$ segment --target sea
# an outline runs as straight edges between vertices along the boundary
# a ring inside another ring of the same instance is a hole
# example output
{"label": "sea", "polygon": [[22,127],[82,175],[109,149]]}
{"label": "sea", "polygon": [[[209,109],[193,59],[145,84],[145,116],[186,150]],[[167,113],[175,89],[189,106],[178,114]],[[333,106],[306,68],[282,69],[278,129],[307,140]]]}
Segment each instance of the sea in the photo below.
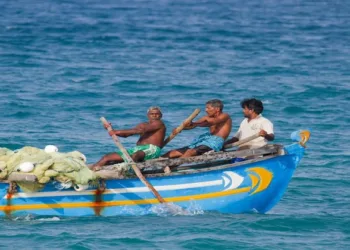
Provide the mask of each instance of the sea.
{"label": "sea", "polygon": [[[249,1],[227,0],[52,0],[39,1],[23,0],[12,1],[0,0],[0,146],[15,150],[27,145],[42,148],[50,144],[56,145],[60,152],[79,151],[86,155],[88,162],[95,162],[103,155],[116,149],[113,141],[101,124],[100,117],[105,117],[115,128],[126,129],[146,120],[147,109],[151,106],[161,106],[168,134],[197,108],[202,109],[199,117],[205,115],[205,103],[213,98],[224,101],[224,111],[231,115],[233,122],[232,137],[243,118],[240,100],[253,97],[262,100],[264,107],[263,115],[274,123],[275,143],[291,144],[290,133],[300,129],[308,129],[312,132],[305,153],[281,201],[266,214],[229,214],[201,211],[188,215],[174,215],[159,213],[144,216],[90,217],[71,218],[54,216],[40,217],[29,214],[23,217],[0,218],[0,249],[9,249],[350,249],[350,50],[350,3],[345,0],[255,0]],[[207,128],[198,128],[182,132],[164,148],[163,152],[188,144]],[[124,146],[131,147],[137,140],[137,136],[120,139]]]}

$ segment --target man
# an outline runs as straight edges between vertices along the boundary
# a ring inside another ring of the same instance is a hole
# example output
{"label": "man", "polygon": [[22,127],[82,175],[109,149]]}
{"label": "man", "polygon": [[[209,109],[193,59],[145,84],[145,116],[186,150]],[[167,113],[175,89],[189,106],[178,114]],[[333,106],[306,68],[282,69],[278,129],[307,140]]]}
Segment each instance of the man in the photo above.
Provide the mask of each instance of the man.
{"label": "man", "polygon": [[240,149],[249,149],[258,148],[266,145],[268,141],[274,141],[274,136],[273,125],[268,119],[264,118],[261,114],[263,111],[263,105],[261,101],[254,98],[250,99],[245,99],[241,101],[241,105],[245,119],[241,123],[239,128],[234,137],[224,143],[227,144],[233,143],[246,138],[255,134],[259,133],[260,137],[253,140],[242,145],[241,145]]}
{"label": "man", "polygon": [[[161,109],[157,106],[148,108],[147,116],[149,120],[148,122],[140,123],[135,127],[131,129],[121,130],[113,130],[109,132],[110,136],[115,135],[122,137],[127,137],[138,134],[140,137],[138,141],[136,146],[128,150],[127,151],[133,160],[133,161],[138,162],[159,157],[162,145],[164,140],[166,129],[164,124],[161,119],[162,117]],[[116,163],[120,163],[127,160],[121,152],[117,151],[117,152],[110,153],[102,157],[97,163],[93,164],[92,168],[95,170],[99,170],[103,166],[111,162]]]}
{"label": "man", "polygon": [[204,153],[212,150],[216,151],[220,151],[222,148],[225,140],[231,132],[232,122],[231,118],[227,113],[223,113],[223,103],[217,99],[207,101],[206,106],[206,110],[207,116],[202,117],[197,121],[186,125],[184,129],[192,129],[196,127],[209,127],[209,132],[202,135],[192,142],[189,146],[182,148],[177,149],[167,152],[163,157],[173,158],[184,157],[189,157],[204,154]]}

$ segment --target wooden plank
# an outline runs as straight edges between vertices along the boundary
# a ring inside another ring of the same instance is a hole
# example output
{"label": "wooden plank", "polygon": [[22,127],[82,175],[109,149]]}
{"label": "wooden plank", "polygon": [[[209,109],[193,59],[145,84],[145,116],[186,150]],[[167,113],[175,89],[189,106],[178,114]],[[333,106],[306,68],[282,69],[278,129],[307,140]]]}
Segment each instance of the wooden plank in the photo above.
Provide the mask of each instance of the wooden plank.
{"label": "wooden plank", "polygon": [[224,159],[240,157],[241,158],[257,156],[267,154],[278,153],[279,148],[273,145],[268,145],[261,148],[255,149],[251,149],[234,151],[220,152],[204,155],[185,158],[169,159],[164,159],[156,161],[155,160],[147,161],[146,162],[137,164],[137,167],[142,168],[147,168],[155,166],[159,167],[172,166],[177,166],[182,164],[191,163],[200,163],[204,162],[205,163],[220,159]]}
{"label": "wooden plank", "polygon": [[[235,163],[234,164],[230,163],[228,163],[221,165],[214,165],[209,164],[208,167],[205,167],[197,168],[198,165],[189,165],[176,167],[180,170],[185,170],[187,171],[182,171],[180,172],[174,171],[169,174],[170,173],[164,173],[162,168],[153,168],[153,171],[148,169],[147,168],[145,173],[143,174],[148,178],[153,177],[157,178],[158,177],[162,177],[171,175],[172,176],[187,175],[185,174],[199,173],[208,172],[206,171],[222,170],[228,167],[240,167],[251,163],[258,162],[276,157],[276,155],[270,155],[268,156],[260,157],[253,159]],[[104,170],[106,174],[109,172],[109,176],[106,175],[106,179],[111,180],[116,178],[112,178],[115,172],[116,171],[110,170]]]}
{"label": "wooden plank", "polygon": [[33,174],[22,173],[18,173],[14,172],[15,173],[11,173],[8,178],[8,181],[13,181],[24,182],[22,181],[31,182],[35,182],[37,181],[37,177]]}
{"label": "wooden plank", "polygon": [[[177,167],[181,169],[182,170],[187,170],[178,172],[175,171],[170,173],[172,174],[170,175],[175,176],[184,175],[196,173],[204,173],[204,172],[220,170],[221,171],[229,167],[241,167],[245,165],[270,159],[274,158],[277,156],[275,155],[267,155],[269,156],[260,157],[253,159],[235,163],[230,163],[222,165],[214,166],[210,166],[207,168],[195,168],[196,165],[189,165]],[[153,173],[145,174],[148,178],[152,177],[160,177],[165,176],[167,175],[159,171],[158,173]]]}
{"label": "wooden plank", "polygon": [[[280,145],[273,145],[271,144],[261,148],[255,149],[250,149],[234,151],[230,151],[222,152],[222,151],[204,155],[185,158],[181,158],[171,159],[165,158],[149,160],[141,163],[137,163],[136,165],[139,169],[143,169],[147,168],[147,170],[154,168],[158,169],[159,168],[163,168],[167,166],[178,166],[183,164],[192,163],[196,164],[197,163],[209,163],[215,160],[220,160],[234,158],[239,157],[241,158],[250,157],[268,154],[275,154],[279,153],[279,150],[284,147]],[[104,166],[103,169],[106,170],[112,170],[116,168],[113,164],[109,166]]]}

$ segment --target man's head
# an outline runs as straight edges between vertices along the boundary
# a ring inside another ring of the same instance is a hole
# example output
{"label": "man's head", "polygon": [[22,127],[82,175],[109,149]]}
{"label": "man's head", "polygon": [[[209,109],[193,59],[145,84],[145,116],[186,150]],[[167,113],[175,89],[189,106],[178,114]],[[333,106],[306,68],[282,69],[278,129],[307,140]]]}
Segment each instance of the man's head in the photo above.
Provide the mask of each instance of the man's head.
{"label": "man's head", "polygon": [[162,117],[162,113],[160,107],[156,106],[152,106],[148,109],[147,114],[147,115],[150,121],[155,120],[160,120]]}
{"label": "man's head", "polygon": [[262,103],[260,100],[253,98],[249,99],[245,99],[242,101],[241,102],[241,106],[243,110],[244,117],[250,118],[254,118],[251,116],[256,116],[262,113],[264,108]]}
{"label": "man's head", "polygon": [[207,103],[206,101],[206,111],[209,117],[214,117],[222,112],[224,106],[221,100],[215,99],[211,100],[210,99]]}

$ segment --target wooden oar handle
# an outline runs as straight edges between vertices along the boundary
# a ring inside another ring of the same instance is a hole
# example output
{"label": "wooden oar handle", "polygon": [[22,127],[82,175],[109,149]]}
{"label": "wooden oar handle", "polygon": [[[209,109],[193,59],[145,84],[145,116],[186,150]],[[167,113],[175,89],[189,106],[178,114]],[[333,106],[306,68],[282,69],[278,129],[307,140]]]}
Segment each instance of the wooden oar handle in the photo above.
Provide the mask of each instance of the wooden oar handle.
{"label": "wooden oar handle", "polygon": [[185,125],[189,123],[200,113],[200,109],[195,109],[193,113],[186,119],[182,122],[182,124],[175,129],[166,139],[163,144],[163,147],[167,144],[178,134],[184,129]]}
{"label": "wooden oar handle", "polygon": [[[140,170],[136,165],[136,164],[131,157],[127,151],[124,147],[119,141],[117,136],[116,135],[112,135],[112,137],[116,145],[121,151],[128,161],[128,163],[131,163],[131,166],[137,176],[152,192],[156,197],[160,203],[165,203],[165,201],[160,195],[157,191],[146,179],[142,174]],[[104,124],[108,131],[112,131],[113,130],[111,126],[104,117],[101,117],[100,119],[103,124]]]}
{"label": "wooden oar handle", "polygon": [[[116,135],[112,135],[112,137],[117,147],[119,148],[126,158],[128,162],[133,162],[132,158],[130,156],[124,147],[119,141],[118,137]],[[101,121],[105,126],[109,132],[113,130],[112,127],[104,117],[101,117],[100,119]]]}
{"label": "wooden oar handle", "polygon": [[228,144],[224,146],[224,149],[230,148],[234,147],[239,146],[255,139],[261,136],[259,136],[259,133],[258,133],[255,134],[244,139],[238,141],[234,143]]}

